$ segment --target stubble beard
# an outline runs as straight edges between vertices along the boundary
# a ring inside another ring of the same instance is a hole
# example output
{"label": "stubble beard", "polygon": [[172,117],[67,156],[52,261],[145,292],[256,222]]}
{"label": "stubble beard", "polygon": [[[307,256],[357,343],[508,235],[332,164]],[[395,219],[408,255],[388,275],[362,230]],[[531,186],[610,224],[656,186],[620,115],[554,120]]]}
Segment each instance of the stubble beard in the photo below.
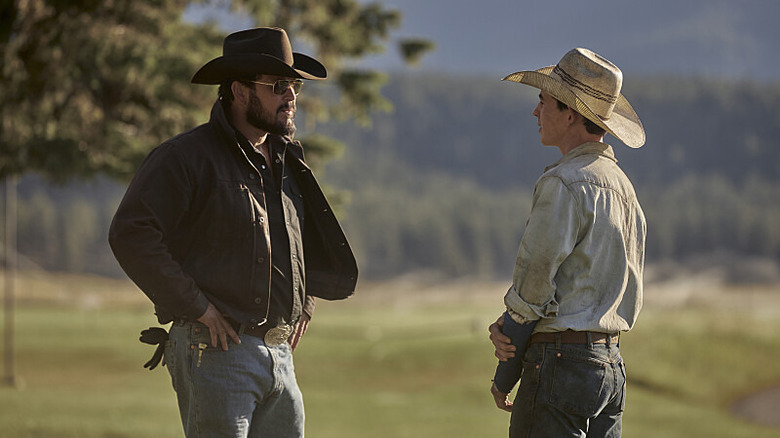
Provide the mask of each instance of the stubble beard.
{"label": "stubble beard", "polygon": [[264,131],[273,134],[293,137],[296,129],[293,118],[284,117],[283,121],[279,121],[279,114],[281,111],[294,108],[294,104],[290,102],[277,108],[274,114],[268,114],[259,98],[254,93],[249,93],[249,104],[246,111],[246,118],[248,123],[253,126]]}

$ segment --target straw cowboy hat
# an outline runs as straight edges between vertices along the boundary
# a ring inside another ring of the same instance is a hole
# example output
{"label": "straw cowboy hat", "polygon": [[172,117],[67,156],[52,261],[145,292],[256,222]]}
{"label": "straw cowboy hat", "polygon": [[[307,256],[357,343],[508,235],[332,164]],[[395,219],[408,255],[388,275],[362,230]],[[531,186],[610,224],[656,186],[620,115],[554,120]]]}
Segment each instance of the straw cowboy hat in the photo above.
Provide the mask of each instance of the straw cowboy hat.
{"label": "straw cowboy hat", "polygon": [[292,52],[290,41],[284,29],[278,28],[255,28],[232,33],[226,37],[223,44],[223,55],[208,62],[196,72],[192,79],[192,83],[199,84],[218,84],[227,79],[249,79],[261,74],[277,75],[287,77],[319,80],[327,78],[326,68],[318,61],[311,57],[300,53]]}
{"label": "straw cowboy hat", "polygon": [[641,147],[645,142],[645,133],[641,121],[629,103],[620,92],[622,84],[622,73],[618,67],[603,57],[587,49],[577,48],[567,52],[557,65],[545,67],[534,71],[521,71],[506,76],[503,80],[521,83],[543,90],[595,123],[630,147],[635,148]]}

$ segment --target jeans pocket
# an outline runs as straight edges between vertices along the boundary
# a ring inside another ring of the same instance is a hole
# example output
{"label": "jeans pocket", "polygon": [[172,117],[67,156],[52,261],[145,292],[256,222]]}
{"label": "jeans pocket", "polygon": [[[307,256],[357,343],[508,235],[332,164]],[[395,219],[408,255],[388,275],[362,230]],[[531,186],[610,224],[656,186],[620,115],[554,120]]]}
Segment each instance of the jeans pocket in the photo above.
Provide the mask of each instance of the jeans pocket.
{"label": "jeans pocket", "polygon": [[620,364],[620,371],[622,374],[622,386],[620,390],[620,395],[621,399],[620,406],[620,411],[623,412],[625,408],[626,394],[626,386],[627,379],[626,368],[625,364],[621,359]]}
{"label": "jeans pocket", "polygon": [[550,388],[550,403],[563,411],[574,415],[592,417],[602,408],[604,395],[604,386],[607,374],[607,364],[592,357],[586,357],[564,351],[560,351],[555,353],[553,368],[553,376]]}
{"label": "jeans pocket", "polygon": [[167,367],[172,380],[172,383],[175,387],[177,383],[176,373],[178,364],[176,347],[177,345],[175,340],[169,338],[165,344],[165,349],[164,362],[166,367]]}
{"label": "jeans pocket", "polygon": [[535,394],[538,389],[540,381],[540,369],[542,365],[541,360],[534,358],[534,360],[526,361],[524,360],[522,364],[520,383],[517,396],[520,398],[521,394],[529,400],[533,399]]}

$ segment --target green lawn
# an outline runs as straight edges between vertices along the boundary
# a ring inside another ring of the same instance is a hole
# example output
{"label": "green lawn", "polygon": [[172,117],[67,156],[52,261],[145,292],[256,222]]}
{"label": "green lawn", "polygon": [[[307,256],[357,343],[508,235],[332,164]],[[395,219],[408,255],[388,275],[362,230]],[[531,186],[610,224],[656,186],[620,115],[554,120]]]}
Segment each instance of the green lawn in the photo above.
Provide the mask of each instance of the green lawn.
{"label": "green lawn", "polygon": [[[449,304],[399,305],[407,299],[364,300],[359,297],[340,303],[320,302],[313,324],[296,353],[296,366],[307,407],[307,435],[314,438],[387,437],[506,437],[509,415],[495,408],[488,390],[495,362],[485,328],[500,311],[500,290],[493,301],[459,300]],[[124,303],[105,306],[71,306],[20,303],[16,316],[16,368],[23,385],[20,389],[0,387],[0,437],[91,438],[182,437],[174,396],[166,369],[146,370],[141,367],[155,349],[137,341],[139,331],[155,323],[149,305]],[[675,312],[645,311],[636,329],[622,338],[622,348],[629,372],[629,397],[624,423],[625,437],[776,437],[780,431],[753,426],[728,415],[729,401],[754,389],[780,381],[780,319],[753,318],[737,313],[701,309]]]}

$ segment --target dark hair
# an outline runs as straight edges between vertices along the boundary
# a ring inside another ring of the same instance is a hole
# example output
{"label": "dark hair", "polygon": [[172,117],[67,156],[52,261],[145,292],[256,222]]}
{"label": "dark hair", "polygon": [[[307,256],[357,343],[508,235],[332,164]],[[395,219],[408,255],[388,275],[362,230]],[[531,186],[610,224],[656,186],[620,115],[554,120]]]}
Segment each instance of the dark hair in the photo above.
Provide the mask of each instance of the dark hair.
{"label": "dark hair", "polygon": [[223,103],[224,104],[230,104],[233,102],[234,98],[231,87],[233,82],[238,82],[241,84],[250,88],[254,86],[250,81],[253,79],[226,79],[221,82],[218,89],[218,96]]}
{"label": "dark hair", "polygon": [[221,82],[218,89],[218,96],[220,100],[225,104],[229,105],[233,103],[234,97],[231,87],[233,81],[232,79],[228,79]]}
{"label": "dark hair", "polygon": [[[584,124],[588,133],[598,135],[602,135],[602,136],[606,134],[606,130],[599,126],[594,122],[587,118],[583,116]],[[556,99],[556,100],[559,111],[563,111],[569,108],[569,106]]]}

